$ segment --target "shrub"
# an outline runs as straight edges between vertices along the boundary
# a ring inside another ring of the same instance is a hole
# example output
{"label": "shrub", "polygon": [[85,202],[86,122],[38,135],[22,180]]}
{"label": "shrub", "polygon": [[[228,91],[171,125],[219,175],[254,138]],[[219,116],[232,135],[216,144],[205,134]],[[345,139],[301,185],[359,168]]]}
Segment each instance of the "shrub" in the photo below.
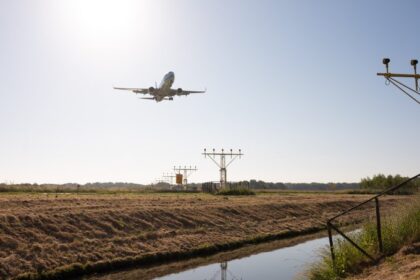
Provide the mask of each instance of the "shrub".
{"label": "shrub", "polygon": [[228,189],[222,190],[217,193],[217,195],[255,195],[255,192],[249,189],[242,188],[240,189]]}
{"label": "shrub", "polygon": [[[382,174],[378,174],[373,176],[372,178],[368,177],[361,180],[360,185],[362,190],[381,191],[397,185],[410,178],[407,177],[403,177],[398,174],[394,176],[390,175],[386,176]],[[420,187],[420,179],[418,178],[413,180],[398,190],[393,192],[395,194],[414,194]]]}

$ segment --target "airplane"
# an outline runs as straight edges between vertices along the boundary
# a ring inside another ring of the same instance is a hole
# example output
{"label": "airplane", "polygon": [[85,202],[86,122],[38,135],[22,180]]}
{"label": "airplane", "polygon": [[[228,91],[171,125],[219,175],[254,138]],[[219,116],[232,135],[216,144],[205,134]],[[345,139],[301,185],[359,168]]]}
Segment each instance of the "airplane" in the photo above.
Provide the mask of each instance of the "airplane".
{"label": "airplane", "polygon": [[169,100],[172,101],[174,96],[179,96],[193,94],[204,93],[207,91],[197,91],[183,90],[182,88],[172,89],[172,84],[174,83],[175,77],[174,72],[170,71],[164,77],[158,88],[155,83],[155,87],[143,88],[128,88],[114,87],[114,89],[121,90],[128,90],[133,92],[136,94],[148,94],[153,97],[141,97],[140,99],[154,100],[158,102],[165,100]]}

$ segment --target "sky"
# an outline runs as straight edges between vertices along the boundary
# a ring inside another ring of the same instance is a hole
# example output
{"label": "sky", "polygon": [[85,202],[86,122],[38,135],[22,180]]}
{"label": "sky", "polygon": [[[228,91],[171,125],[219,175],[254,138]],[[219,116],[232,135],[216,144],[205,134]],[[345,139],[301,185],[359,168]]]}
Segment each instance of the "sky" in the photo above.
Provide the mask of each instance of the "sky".
{"label": "sky", "polygon": [[[119,182],[151,183],[178,165],[197,166],[198,170],[189,178],[191,182],[219,181],[218,166],[202,155],[203,149],[241,149],[245,155],[231,164],[227,171],[228,180],[236,181],[253,179],[278,182],[356,182],[365,177],[380,173],[413,176],[420,172],[420,107],[375,73],[384,71],[382,57],[391,58],[390,70],[394,72],[411,73],[410,59],[419,58],[420,38],[415,28],[420,24],[419,1],[268,1],[232,0],[228,1],[160,0],[140,1],[112,0],[0,0],[0,182],[58,183]],[[151,87],[170,71],[175,71],[175,87],[190,90],[208,89],[206,94],[176,98],[171,103],[142,100],[132,93],[113,90],[113,86],[130,87]],[[409,86],[415,83],[411,80],[404,80]]]}

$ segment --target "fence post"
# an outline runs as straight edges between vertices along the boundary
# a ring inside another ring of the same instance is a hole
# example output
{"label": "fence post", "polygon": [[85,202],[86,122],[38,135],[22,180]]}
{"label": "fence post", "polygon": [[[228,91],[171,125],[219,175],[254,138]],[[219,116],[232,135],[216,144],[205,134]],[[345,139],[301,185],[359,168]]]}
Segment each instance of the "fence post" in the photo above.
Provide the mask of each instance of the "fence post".
{"label": "fence post", "polygon": [[333,243],[331,227],[329,221],[327,224],[328,235],[329,237],[329,242],[331,254],[332,261],[334,266],[335,266],[335,257]]}
{"label": "fence post", "polygon": [[383,245],[382,240],[381,227],[380,210],[379,205],[379,201],[377,197],[375,199],[376,210],[376,214],[377,230],[377,234],[379,246],[379,249],[380,253],[383,253]]}

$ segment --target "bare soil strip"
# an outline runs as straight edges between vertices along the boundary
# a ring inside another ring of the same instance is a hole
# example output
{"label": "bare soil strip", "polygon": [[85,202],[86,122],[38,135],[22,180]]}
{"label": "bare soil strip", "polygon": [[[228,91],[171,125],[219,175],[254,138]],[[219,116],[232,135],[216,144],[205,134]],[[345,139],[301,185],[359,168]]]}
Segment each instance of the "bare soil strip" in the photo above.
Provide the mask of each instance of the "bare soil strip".
{"label": "bare soil strip", "polygon": [[[287,236],[287,232],[304,233],[316,229],[322,229],[327,218],[366,199],[364,195],[305,194],[283,195],[273,194],[248,197],[223,197],[200,194],[180,195],[159,195],[155,194],[137,195],[132,194],[116,195],[53,195],[39,194],[33,195],[14,194],[0,196],[0,278],[7,279],[26,272],[34,273],[52,270],[77,263],[82,264],[104,262],[129,258],[142,260],[142,256],[159,255],[176,255],[180,252],[193,252],[206,247],[211,248],[218,244],[240,244],[245,240],[257,239],[266,236]],[[343,217],[342,223],[359,222],[373,212],[366,210],[374,205],[369,205],[350,216]],[[386,197],[382,202],[381,207],[393,205],[405,197]]]}
{"label": "bare soil strip", "polygon": [[396,254],[392,256],[386,258],[382,263],[377,266],[367,268],[362,274],[349,278],[352,280],[394,280],[398,279],[411,280],[416,280],[420,279],[420,241],[409,246],[403,248]]}

